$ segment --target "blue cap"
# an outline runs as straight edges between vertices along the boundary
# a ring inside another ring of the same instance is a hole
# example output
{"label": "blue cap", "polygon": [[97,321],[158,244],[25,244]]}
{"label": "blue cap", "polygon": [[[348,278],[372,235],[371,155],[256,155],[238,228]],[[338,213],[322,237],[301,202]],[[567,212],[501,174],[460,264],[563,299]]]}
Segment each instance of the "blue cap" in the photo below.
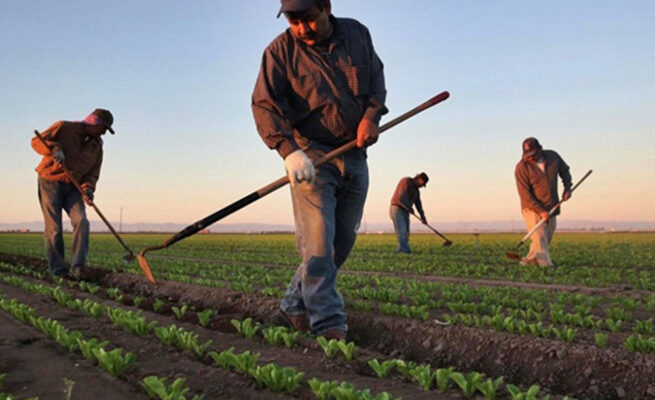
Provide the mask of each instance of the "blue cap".
{"label": "blue cap", "polygon": [[278,13],[277,18],[284,12],[301,12],[309,9],[315,4],[315,0],[281,0],[281,7]]}

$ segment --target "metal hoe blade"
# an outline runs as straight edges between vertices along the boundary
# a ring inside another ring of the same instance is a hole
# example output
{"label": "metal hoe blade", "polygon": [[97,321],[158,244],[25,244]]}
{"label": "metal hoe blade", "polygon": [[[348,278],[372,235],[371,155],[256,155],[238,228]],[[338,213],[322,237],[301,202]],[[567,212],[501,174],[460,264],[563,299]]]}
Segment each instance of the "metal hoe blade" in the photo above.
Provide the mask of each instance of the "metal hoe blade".
{"label": "metal hoe blade", "polygon": [[149,281],[154,284],[158,284],[154,277],[152,273],[149,265],[145,257],[145,252],[146,250],[141,251],[136,257],[139,265],[148,281]]}

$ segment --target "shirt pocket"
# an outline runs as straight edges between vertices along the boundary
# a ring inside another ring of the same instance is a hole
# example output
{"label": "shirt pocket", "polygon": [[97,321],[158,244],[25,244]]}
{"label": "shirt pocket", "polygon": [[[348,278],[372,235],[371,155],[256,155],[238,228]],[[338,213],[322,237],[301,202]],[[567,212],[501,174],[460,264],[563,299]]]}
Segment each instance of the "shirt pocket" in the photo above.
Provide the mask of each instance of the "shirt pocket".
{"label": "shirt pocket", "polygon": [[306,103],[311,111],[318,108],[327,102],[330,97],[330,91],[328,86],[320,72],[316,71],[306,71],[290,79],[291,86],[299,103]]}
{"label": "shirt pocket", "polygon": [[339,68],[344,72],[349,86],[355,96],[365,96],[369,94],[370,90],[370,65],[339,65]]}

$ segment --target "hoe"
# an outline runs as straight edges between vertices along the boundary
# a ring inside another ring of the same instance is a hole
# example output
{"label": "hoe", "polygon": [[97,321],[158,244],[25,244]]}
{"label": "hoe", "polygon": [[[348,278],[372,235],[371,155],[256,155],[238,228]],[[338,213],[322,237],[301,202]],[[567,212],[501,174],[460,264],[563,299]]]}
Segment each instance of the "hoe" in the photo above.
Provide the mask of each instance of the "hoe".
{"label": "hoe", "polygon": [[[140,252],[137,256],[137,260],[147,279],[151,282],[156,284],[149,265],[145,257],[147,252],[166,248],[179,241],[196,233],[210,225],[252,203],[287,184],[290,181],[286,175],[251,193],[218,211],[188,226],[158,246],[147,247]],[[445,100],[449,97],[449,93],[445,91],[427,101],[413,109],[399,116],[380,127],[379,132],[381,133],[408,119],[413,116]],[[342,154],[356,147],[356,140],[352,140],[326,154],[322,157],[314,161],[314,166],[317,167]]]}
{"label": "hoe", "polygon": [[[515,247],[514,251],[506,252],[506,256],[510,259],[515,260],[521,260],[521,256],[515,252],[532,236],[532,234],[547,220],[541,219],[522,239],[519,244]],[[571,188],[571,193],[593,172],[590,170]],[[562,200],[554,205],[549,212],[549,216],[553,214],[560,206],[564,200]]]}
{"label": "hoe", "polygon": [[[443,239],[444,239],[443,246],[447,247],[452,245],[452,241],[447,238],[433,227],[429,224],[427,222],[423,224],[426,226]],[[421,220],[421,218],[415,214],[412,209],[410,213],[419,220]]]}
{"label": "hoe", "polygon": [[[135,259],[135,254],[125,243],[113,227],[93,201],[89,202],[91,206],[106,225],[122,246],[128,253],[123,258],[124,263],[129,263]],[[81,194],[84,195],[84,193],[79,182],[68,168],[63,165],[61,165],[64,172],[69,179]],[[52,154],[53,149],[44,139],[42,135],[35,129],[34,133],[37,137]],[[147,272],[144,269],[144,273],[149,274]]]}

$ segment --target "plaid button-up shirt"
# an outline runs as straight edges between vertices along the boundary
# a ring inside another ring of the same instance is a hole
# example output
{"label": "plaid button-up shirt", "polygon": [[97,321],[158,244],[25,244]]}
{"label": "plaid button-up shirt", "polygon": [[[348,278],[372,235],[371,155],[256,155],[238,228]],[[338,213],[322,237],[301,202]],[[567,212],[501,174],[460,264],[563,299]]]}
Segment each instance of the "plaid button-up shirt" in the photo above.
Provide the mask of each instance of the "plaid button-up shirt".
{"label": "plaid button-up shirt", "polygon": [[384,105],[386,94],[382,63],[374,50],[369,32],[366,27],[354,20],[329,16],[333,31],[326,44],[319,46],[310,46],[295,38],[289,29],[277,37],[265,50],[260,71],[252,97],[252,108],[258,132],[269,148],[276,149],[283,158],[311,141],[329,145],[338,146],[356,138],[358,124],[363,117],[378,123],[382,115],[388,112]]}

